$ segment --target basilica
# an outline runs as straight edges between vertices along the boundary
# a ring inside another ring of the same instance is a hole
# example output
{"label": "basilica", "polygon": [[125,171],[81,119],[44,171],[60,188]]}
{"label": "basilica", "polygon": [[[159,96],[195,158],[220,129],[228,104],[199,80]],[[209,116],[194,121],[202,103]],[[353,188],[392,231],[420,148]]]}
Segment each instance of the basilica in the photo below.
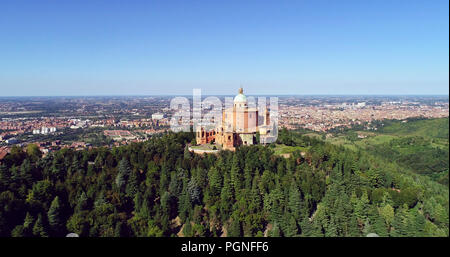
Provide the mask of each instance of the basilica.
{"label": "basilica", "polygon": [[249,107],[248,104],[247,97],[243,94],[243,90],[241,87],[238,94],[234,98],[232,107],[223,109],[222,120],[216,128],[206,131],[200,126],[196,128],[196,142],[201,145],[214,143],[227,150],[234,150],[236,146],[245,145],[252,145],[257,143],[257,134],[259,134],[260,142],[264,142],[264,139],[269,136],[270,132],[269,126],[270,124],[270,118],[268,109],[266,107],[264,113],[260,114],[257,107]]}

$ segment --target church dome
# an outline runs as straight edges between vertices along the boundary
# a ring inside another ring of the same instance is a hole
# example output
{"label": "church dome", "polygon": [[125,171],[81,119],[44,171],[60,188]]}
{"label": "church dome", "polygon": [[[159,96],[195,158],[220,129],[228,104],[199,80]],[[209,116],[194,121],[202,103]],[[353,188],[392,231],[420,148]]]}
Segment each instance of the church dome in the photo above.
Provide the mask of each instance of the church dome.
{"label": "church dome", "polygon": [[247,98],[246,97],[243,93],[243,89],[241,87],[239,90],[239,94],[235,96],[234,101],[234,103],[245,103],[247,102]]}

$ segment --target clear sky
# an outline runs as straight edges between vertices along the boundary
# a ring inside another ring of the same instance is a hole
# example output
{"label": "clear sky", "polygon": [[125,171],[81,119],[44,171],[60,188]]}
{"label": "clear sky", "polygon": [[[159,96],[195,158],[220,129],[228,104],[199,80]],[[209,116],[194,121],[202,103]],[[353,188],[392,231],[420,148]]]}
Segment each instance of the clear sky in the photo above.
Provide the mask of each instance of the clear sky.
{"label": "clear sky", "polygon": [[0,96],[41,95],[125,95],[192,94],[192,88],[201,88],[204,94],[235,94],[241,84],[248,95],[267,94],[449,94],[449,2],[437,0],[408,1],[392,0],[387,1],[369,0],[344,1],[339,0],[281,1],[212,0],[208,1],[186,0],[137,1],[89,0],[67,1],[63,0],[45,1],[1,0],[0,5]]}

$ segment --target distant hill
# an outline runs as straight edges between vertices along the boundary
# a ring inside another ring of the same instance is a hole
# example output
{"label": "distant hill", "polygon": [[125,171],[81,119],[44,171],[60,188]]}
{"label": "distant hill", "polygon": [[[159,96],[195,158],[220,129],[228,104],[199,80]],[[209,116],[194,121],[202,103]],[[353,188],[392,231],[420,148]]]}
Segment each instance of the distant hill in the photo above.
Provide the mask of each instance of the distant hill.
{"label": "distant hill", "polygon": [[438,119],[432,119],[410,120],[405,121],[407,122],[399,121],[387,121],[384,127],[380,128],[379,132],[385,134],[391,134],[401,136],[420,136],[428,138],[434,138],[447,139],[448,142],[449,134],[449,118],[440,118]]}

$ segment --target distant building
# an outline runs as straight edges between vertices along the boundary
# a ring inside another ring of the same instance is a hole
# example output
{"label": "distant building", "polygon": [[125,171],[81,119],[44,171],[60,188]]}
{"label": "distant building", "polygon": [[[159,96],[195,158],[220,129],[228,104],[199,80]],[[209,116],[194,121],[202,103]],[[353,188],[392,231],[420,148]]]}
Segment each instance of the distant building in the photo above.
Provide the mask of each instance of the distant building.
{"label": "distant building", "polygon": [[13,137],[14,138],[10,138],[5,141],[7,144],[16,144],[20,142],[15,138]]}
{"label": "distant building", "polygon": [[1,148],[0,149],[0,163],[2,163],[2,161],[4,158],[8,153],[8,149],[5,147]]}
{"label": "distant building", "polygon": [[80,119],[71,119],[70,121],[74,124],[69,127],[72,129],[77,129],[87,127],[90,122],[90,120],[81,121]]}
{"label": "distant building", "polygon": [[44,135],[49,133],[50,132],[49,128],[45,127],[42,127],[41,130],[41,134],[45,134]]}
{"label": "distant building", "polygon": [[124,130],[105,130],[104,133],[105,136],[112,136],[110,137],[119,136],[125,137],[128,136],[132,136],[132,133],[130,131]]}
{"label": "distant building", "polygon": [[41,134],[45,135],[47,134],[56,132],[56,127],[49,127],[51,128],[45,127],[41,127],[41,129],[34,129],[32,130],[32,134]]}
{"label": "distant building", "polygon": [[159,113],[156,113],[152,114],[152,119],[155,120],[159,120],[164,118],[164,114]]}
{"label": "distant building", "polygon": [[72,142],[72,145],[71,143],[70,148],[75,148],[76,150],[80,150],[86,147],[87,145],[86,143],[81,141],[82,142]]}

